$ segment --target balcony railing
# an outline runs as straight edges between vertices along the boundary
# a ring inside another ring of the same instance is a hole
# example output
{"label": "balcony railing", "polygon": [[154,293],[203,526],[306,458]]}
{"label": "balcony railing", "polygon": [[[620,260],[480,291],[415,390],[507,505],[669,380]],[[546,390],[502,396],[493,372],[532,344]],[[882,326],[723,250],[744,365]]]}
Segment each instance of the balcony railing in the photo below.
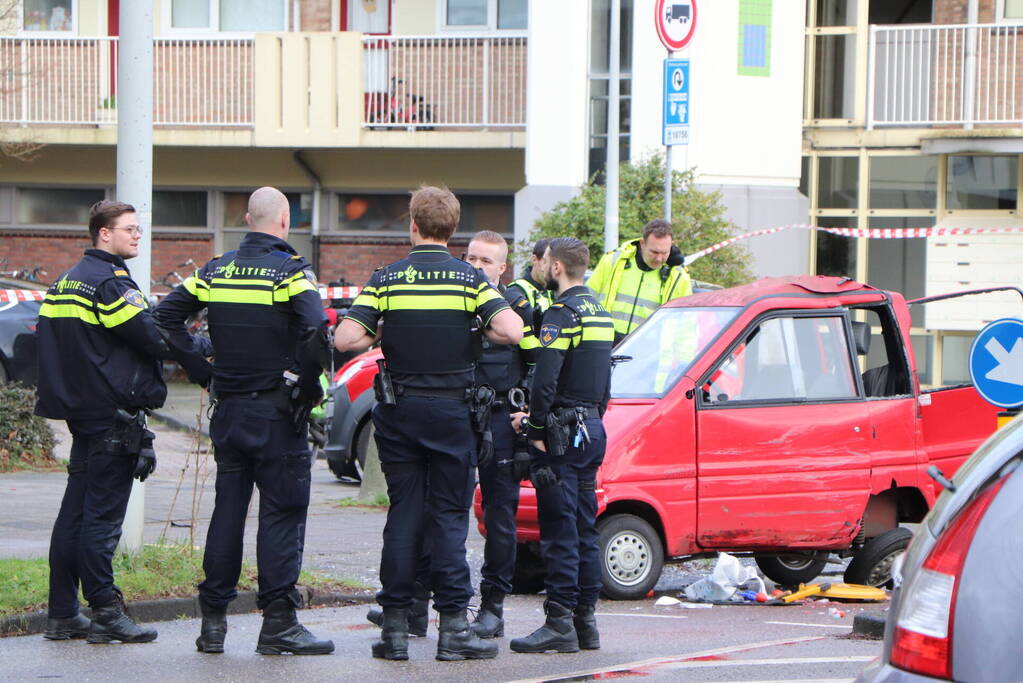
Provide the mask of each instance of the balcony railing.
{"label": "balcony railing", "polygon": [[[114,38],[32,38],[0,37],[0,124],[97,125],[116,123],[118,39]],[[165,126],[202,126],[251,127],[253,123],[254,61],[253,41],[249,39],[155,39],[154,44],[154,124]]]}
{"label": "balcony railing", "polygon": [[870,55],[868,85],[867,127],[896,126],[958,126],[1016,124],[1023,122],[1023,47],[1023,26],[991,24],[933,25],[908,27],[872,26],[870,34]]}
{"label": "balcony railing", "polygon": [[525,128],[527,38],[522,35],[494,37],[373,37],[363,39],[365,79],[364,127],[412,129],[417,128]]}

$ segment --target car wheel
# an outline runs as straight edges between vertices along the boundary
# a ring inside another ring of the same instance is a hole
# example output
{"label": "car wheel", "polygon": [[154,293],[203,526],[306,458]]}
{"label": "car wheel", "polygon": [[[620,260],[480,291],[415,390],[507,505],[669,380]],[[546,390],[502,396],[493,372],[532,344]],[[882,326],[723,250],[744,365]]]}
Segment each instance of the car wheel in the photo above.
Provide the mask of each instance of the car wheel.
{"label": "car wheel", "polygon": [[370,421],[366,420],[358,428],[354,439],[351,460],[351,469],[354,473],[354,478],[361,482],[367,456],[371,434]]}
{"label": "car wheel", "polygon": [[867,541],[851,560],[844,574],[845,583],[860,584],[875,587],[890,587],[893,566],[896,559],[908,547],[913,535],[909,529],[897,527]]}
{"label": "car wheel", "polygon": [[342,479],[346,477],[345,464],[337,461],[333,461],[328,457],[327,459],[328,467],[337,479]]}
{"label": "car wheel", "polygon": [[634,600],[644,598],[660,578],[664,560],[662,542],[656,530],[642,518],[627,513],[602,518],[597,524],[603,588],[603,594],[610,599],[623,600]]}
{"label": "car wheel", "polygon": [[756,562],[761,571],[770,579],[776,583],[785,586],[795,586],[801,583],[808,583],[818,576],[827,564],[828,553],[811,551],[807,552],[794,551],[787,553],[756,555]]}
{"label": "car wheel", "polygon": [[516,594],[535,594],[544,589],[545,569],[541,556],[528,544],[523,543],[517,545],[515,566],[512,581],[512,592]]}
{"label": "car wheel", "polygon": [[9,375],[6,369],[4,361],[2,357],[0,357],[0,384],[9,382]]}

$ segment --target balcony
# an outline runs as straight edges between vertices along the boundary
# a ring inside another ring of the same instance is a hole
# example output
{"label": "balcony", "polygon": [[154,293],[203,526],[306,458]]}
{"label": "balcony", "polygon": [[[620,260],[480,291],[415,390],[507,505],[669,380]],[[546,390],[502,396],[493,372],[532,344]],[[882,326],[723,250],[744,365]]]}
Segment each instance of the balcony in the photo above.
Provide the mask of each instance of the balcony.
{"label": "balcony", "polygon": [[[364,38],[358,33],[285,33],[257,35],[254,39],[155,39],[154,44],[154,140],[156,144],[315,147],[365,147],[524,148],[526,80],[526,36],[392,37]],[[50,143],[111,144],[116,141],[118,38],[42,38],[0,37],[0,123],[22,138]]]}
{"label": "balcony", "polygon": [[1023,26],[995,24],[964,25],[870,26],[866,125],[867,129],[887,127],[995,127],[1023,125],[1023,46]]}

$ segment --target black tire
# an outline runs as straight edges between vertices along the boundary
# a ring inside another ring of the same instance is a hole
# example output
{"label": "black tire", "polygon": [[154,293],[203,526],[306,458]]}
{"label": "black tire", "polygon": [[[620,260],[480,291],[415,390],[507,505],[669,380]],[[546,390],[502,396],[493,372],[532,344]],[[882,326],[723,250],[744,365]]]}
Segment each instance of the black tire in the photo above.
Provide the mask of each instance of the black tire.
{"label": "black tire", "polygon": [[356,479],[361,482],[369,447],[369,441],[371,436],[371,432],[369,420],[367,419],[358,428],[353,443],[353,447],[351,460],[352,470]]}
{"label": "black tire", "polygon": [[895,558],[904,552],[914,535],[908,529],[897,527],[867,541],[853,557],[846,569],[844,579],[846,583],[859,584],[877,587],[892,587],[891,570]]}
{"label": "black tire", "polygon": [[808,583],[818,576],[827,564],[828,553],[812,551],[793,551],[786,553],[755,555],[756,562],[761,571],[770,579],[776,583],[785,586],[796,586],[801,583]]}
{"label": "black tire", "polygon": [[512,593],[517,594],[535,594],[544,589],[545,569],[541,556],[533,548],[530,544],[521,543],[517,545],[515,570],[512,579]]}
{"label": "black tire", "polygon": [[9,381],[9,377],[3,357],[0,357],[0,384],[6,383]]}
{"label": "black tire", "polygon": [[661,537],[648,522],[637,516],[626,514],[620,514],[602,518],[597,524],[600,559],[604,597],[617,600],[635,600],[644,598],[659,580],[664,565],[664,551]]}
{"label": "black tire", "polygon": [[346,477],[345,470],[345,463],[331,460],[328,457],[327,461],[329,469],[336,478],[340,480]]}

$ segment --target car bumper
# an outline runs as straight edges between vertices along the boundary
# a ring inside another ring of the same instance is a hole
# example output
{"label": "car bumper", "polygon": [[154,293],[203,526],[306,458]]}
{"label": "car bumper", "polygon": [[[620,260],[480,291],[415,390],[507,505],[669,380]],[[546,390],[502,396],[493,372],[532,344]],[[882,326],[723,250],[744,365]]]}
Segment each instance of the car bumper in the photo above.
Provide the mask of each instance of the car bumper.
{"label": "car bumper", "polygon": [[878,656],[856,679],[856,683],[947,683],[947,681],[909,672],[895,667]]}

